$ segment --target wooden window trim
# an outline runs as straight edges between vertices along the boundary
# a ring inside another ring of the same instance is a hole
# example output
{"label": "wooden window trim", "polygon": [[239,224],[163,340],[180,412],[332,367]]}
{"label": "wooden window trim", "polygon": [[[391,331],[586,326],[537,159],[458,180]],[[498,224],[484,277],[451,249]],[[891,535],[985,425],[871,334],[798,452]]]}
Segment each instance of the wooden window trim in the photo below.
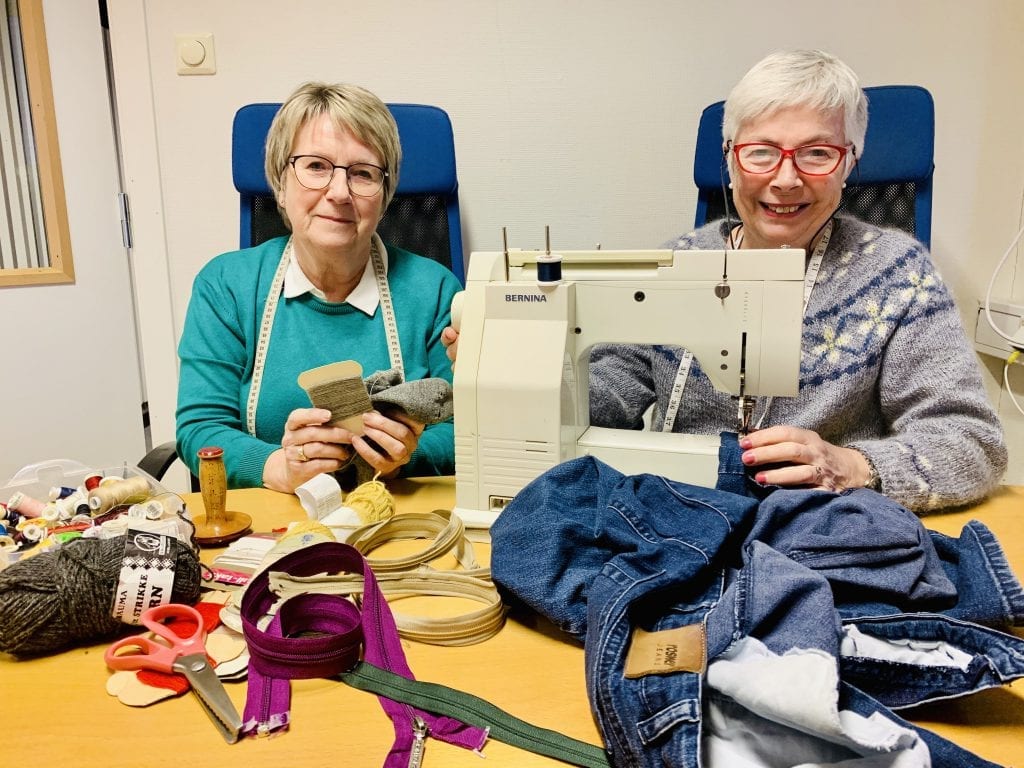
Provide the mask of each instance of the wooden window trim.
{"label": "wooden window trim", "polygon": [[14,286],[73,283],[75,278],[55,114],[42,4],[43,0],[19,0],[19,21],[23,39],[23,55],[36,149],[40,191],[50,266],[0,270],[0,286]]}

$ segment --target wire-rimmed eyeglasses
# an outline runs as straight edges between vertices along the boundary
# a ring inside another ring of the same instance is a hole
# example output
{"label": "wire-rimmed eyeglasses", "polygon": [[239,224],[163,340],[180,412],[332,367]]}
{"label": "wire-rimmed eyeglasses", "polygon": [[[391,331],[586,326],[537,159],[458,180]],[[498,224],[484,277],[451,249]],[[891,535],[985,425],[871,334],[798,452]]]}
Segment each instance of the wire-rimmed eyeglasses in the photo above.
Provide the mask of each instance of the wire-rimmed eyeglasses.
{"label": "wire-rimmed eyeglasses", "polygon": [[344,170],[348,188],[353,195],[364,197],[372,197],[382,189],[384,179],[390,174],[384,169],[370,163],[355,163],[349,166],[337,165],[325,158],[314,155],[296,155],[287,159],[294,171],[297,181],[304,187],[311,190],[322,190],[329,186],[337,170]]}
{"label": "wire-rimmed eyeglasses", "polygon": [[785,158],[791,158],[797,171],[805,175],[818,176],[829,175],[835,171],[849,150],[851,145],[843,146],[828,144],[812,144],[790,149],[786,149],[770,143],[758,142],[736,144],[733,149],[739,167],[744,171],[751,174],[764,174],[773,172],[778,169]]}

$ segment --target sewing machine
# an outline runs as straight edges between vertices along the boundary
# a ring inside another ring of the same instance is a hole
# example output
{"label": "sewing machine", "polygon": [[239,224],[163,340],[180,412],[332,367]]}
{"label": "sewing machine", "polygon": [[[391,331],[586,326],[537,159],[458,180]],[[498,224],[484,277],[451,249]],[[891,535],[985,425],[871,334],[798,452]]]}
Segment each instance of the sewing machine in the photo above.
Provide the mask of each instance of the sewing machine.
{"label": "sewing machine", "polygon": [[454,381],[456,512],[469,527],[488,528],[517,492],[543,472],[564,461],[590,454],[628,474],[647,472],[710,487],[717,481],[719,437],[590,427],[588,366],[591,347],[597,343],[677,344],[690,350],[717,389],[737,396],[738,431],[756,396],[794,396],[798,390],[804,268],[803,249],[719,251],[525,251],[507,248],[502,252],[475,252],[470,259],[466,287],[453,304],[453,323],[460,331]]}

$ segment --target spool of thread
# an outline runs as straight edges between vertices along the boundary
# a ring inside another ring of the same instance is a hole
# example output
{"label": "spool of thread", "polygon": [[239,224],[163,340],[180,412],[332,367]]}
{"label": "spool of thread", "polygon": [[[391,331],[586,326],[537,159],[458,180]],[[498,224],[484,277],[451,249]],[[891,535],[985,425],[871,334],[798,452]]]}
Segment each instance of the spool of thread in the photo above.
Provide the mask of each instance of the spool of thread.
{"label": "spool of thread", "polygon": [[25,542],[35,544],[42,540],[46,534],[47,530],[45,526],[32,522],[18,529]]}
{"label": "spool of thread", "polygon": [[117,505],[134,503],[145,500],[149,495],[150,491],[148,481],[142,477],[134,477],[122,480],[117,478],[105,478],[105,480],[112,480],[112,482],[104,482],[90,491],[89,500],[89,506],[93,515],[100,515]]}
{"label": "spool of thread", "polygon": [[101,474],[92,474],[83,479],[83,484],[87,491],[91,491],[98,487],[103,478]]}
{"label": "spool of thread", "polygon": [[[123,536],[110,539],[79,539],[63,546],[14,563],[0,573],[0,650],[21,657],[45,655],[84,643],[110,638],[127,631],[139,630],[113,618],[110,613],[119,576],[124,545]],[[199,599],[201,582],[198,555],[188,547],[178,546],[175,558],[176,568],[171,598],[174,603],[194,604]]]}
{"label": "spool of thread", "polygon": [[184,509],[184,503],[180,496],[169,492],[165,492],[152,497],[143,504],[145,517],[152,520],[155,520],[180,514]]}
{"label": "spool of thread", "polygon": [[59,519],[64,520],[70,519],[77,511],[80,504],[88,504],[86,497],[75,490],[72,494],[54,502],[58,510],[59,515]]}
{"label": "spool of thread", "polygon": [[49,493],[49,499],[52,501],[56,501],[67,497],[75,493],[76,489],[71,487],[61,486],[55,486],[50,488]]}
{"label": "spool of thread", "polygon": [[136,503],[130,506],[127,511],[126,516],[131,519],[136,520],[146,518],[146,513],[144,505]]}
{"label": "spool of thread", "polygon": [[562,258],[561,254],[545,253],[537,256],[537,282],[541,285],[549,285],[556,284],[562,281]]}
{"label": "spool of thread", "polygon": [[26,517],[38,517],[42,512],[45,505],[44,502],[29,496],[17,490],[10,498],[7,504],[8,510],[13,510]]}
{"label": "spool of thread", "polygon": [[28,527],[32,526],[45,528],[43,522],[36,518],[22,518],[15,527],[15,530],[19,531],[24,531]]}
{"label": "spool of thread", "polygon": [[16,511],[7,507],[7,505],[0,505],[2,508],[2,514],[0,514],[0,520],[15,526],[23,517]]}
{"label": "spool of thread", "polygon": [[344,505],[354,510],[364,524],[386,520],[394,515],[395,507],[395,500],[384,484],[375,478],[358,486],[345,497]]}

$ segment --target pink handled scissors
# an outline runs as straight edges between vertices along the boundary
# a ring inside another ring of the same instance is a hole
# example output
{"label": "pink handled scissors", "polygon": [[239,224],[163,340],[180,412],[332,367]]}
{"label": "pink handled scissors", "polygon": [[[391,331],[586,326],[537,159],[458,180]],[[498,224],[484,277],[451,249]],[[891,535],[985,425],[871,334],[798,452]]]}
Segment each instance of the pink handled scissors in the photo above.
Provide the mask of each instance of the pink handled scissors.
{"label": "pink handled scissors", "polygon": [[[143,634],[121,639],[112,644],[104,654],[108,668],[119,670],[149,669],[168,673],[177,672],[185,676],[204,709],[229,744],[238,741],[241,728],[241,719],[218,677],[209,663],[204,642],[205,633],[201,614],[191,607],[181,604],[169,604],[148,609],[140,616],[142,624],[165,642],[160,642]],[[171,619],[183,619],[195,621],[198,627],[191,636],[182,638],[163,622]]]}

